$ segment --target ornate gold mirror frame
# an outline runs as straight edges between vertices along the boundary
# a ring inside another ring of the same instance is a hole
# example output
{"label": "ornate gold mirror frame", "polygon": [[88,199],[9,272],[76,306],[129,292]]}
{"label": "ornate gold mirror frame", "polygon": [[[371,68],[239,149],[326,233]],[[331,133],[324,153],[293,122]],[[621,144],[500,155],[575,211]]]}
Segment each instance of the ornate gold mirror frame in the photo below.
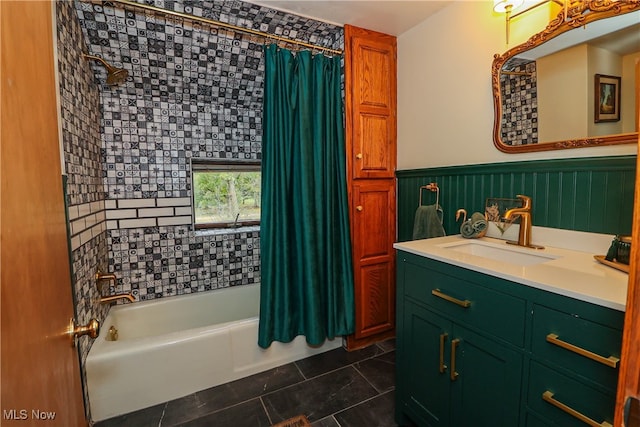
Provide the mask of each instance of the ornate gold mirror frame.
{"label": "ornate gold mirror frame", "polygon": [[500,86],[500,77],[503,67],[507,61],[517,55],[534,48],[566,32],[586,25],[591,22],[640,10],[640,0],[613,1],[609,0],[586,0],[582,1],[566,0],[570,2],[566,9],[560,12],[556,18],[550,22],[543,31],[532,36],[528,41],[509,50],[501,55],[495,54],[492,66],[492,82],[494,105],[494,123],[493,136],[494,144],[498,150],[508,153],[520,153],[622,144],[637,143],[638,137],[637,132],[614,135],[578,138],[574,139],[523,145],[510,145],[503,143],[501,135],[502,109],[502,100]]}

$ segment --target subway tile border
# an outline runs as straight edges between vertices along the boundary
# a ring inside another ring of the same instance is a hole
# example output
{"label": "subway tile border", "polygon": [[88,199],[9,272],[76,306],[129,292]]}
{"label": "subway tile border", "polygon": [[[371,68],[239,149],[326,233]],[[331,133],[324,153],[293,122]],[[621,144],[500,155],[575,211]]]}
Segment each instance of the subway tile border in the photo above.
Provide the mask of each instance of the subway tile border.
{"label": "subway tile border", "polygon": [[106,204],[106,230],[139,228],[163,226],[192,225],[192,219],[191,202],[190,198],[158,198],[154,199],[126,199],[108,200]]}

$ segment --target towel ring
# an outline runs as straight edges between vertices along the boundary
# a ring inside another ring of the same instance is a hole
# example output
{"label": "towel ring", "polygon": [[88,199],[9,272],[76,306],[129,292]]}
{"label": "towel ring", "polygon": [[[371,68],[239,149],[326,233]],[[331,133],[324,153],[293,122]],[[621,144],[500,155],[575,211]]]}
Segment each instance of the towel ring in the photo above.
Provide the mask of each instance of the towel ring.
{"label": "towel ring", "polygon": [[439,205],[439,193],[440,191],[437,183],[433,182],[432,183],[419,187],[419,206],[422,206],[422,191],[424,190],[428,190],[432,192],[436,192],[436,206]]}

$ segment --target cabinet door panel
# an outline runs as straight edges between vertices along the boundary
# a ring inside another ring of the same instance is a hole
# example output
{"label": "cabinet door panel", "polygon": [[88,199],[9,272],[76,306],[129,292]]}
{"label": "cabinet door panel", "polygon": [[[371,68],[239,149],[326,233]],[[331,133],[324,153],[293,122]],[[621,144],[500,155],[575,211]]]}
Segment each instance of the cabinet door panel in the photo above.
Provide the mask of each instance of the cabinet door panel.
{"label": "cabinet door panel", "polygon": [[[401,356],[397,362],[398,376],[402,378],[400,388],[401,398],[413,413],[419,416],[423,422],[430,427],[450,425],[451,403],[450,405],[449,351],[451,340],[451,322],[417,305],[407,301],[404,307],[405,311],[403,320],[406,333],[402,342]],[[440,338],[442,334],[447,334],[443,344],[444,357],[446,368],[440,373]]]}
{"label": "cabinet door panel", "polygon": [[389,178],[388,170],[392,167],[388,164],[390,158],[394,156],[389,152],[396,147],[389,143],[391,140],[389,121],[388,117],[379,114],[371,113],[361,113],[359,117],[360,121],[359,126],[359,140],[354,148],[357,152],[354,164],[357,168],[353,175],[359,178],[363,178],[374,175]]}
{"label": "cabinet door panel", "polygon": [[547,335],[552,334],[557,335],[557,339],[604,358],[613,357],[620,359],[622,335],[621,331],[584,318],[581,314],[573,311],[567,313],[549,308],[536,304],[534,308],[534,315],[532,341],[531,349],[535,355],[546,359],[558,365],[568,367],[573,371],[612,390],[616,390],[618,372],[618,368],[609,366],[585,356],[575,351],[571,351],[547,341]]}
{"label": "cabinet door panel", "polygon": [[528,412],[525,416],[526,417],[525,422],[525,427],[552,427],[552,424],[546,422],[541,419],[535,415],[532,414]]}
{"label": "cabinet door panel", "polygon": [[359,308],[356,319],[356,337],[360,338],[386,331],[394,327],[394,310],[395,298],[393,286],[393,274],[391,263],[387,261],[376,263],[368,263],[362,266],[358,269],[359,277],[356,281],[357,284],[356,291]]}
{"label": "cabinet door panel", "polygon": [[352,195],[353,201],[352,221],[355,293],[356,309],[356,338],[362,338],[395,329],[395,258],[392,245],[395,238],[395,183],[391,180],[364,180],[355,184]]}
{"label": "cabinet door panel", "polygon": [[[405,290],[406,294],[449,316],[453,316],[457,323],[463,323],[506,340],[520,347],[524,347],[524,330],[526,314],[526,301],[522,299],[467,281],[413,264],[408,262],[406,266],[406,278]],[[469,307],[463,307],[433,294],[434,289],[444,294],[469,303]]]}
{"label": "cabinet door panel", "polygon": [[544,400],[542,395],[546,392],[551,392],[556,401],[580,413],[598,423],[607,422],[613,424],[615,397],[613,392],[607,393],[589,386],[571,377],[567,376],[536,362],[532,360],[527,401],[527,406],[551,421],[556,425],[564,427],[585,427],[585,423],[563,410]]}
{"label": "cabinet door panel", "polygon": [[454,329],[454,336],[461,340],[456,352],[456,370],[459,374],[456,380],[452,382],[452,399],[454,407],[452,426],[503,427],[510,427],[517,426],[519,421],[520,392],[522,373],[523,356],[517,352],[509,349],[456,325]]}
{"label": "cabinet door panel", "polygon": [[357,259],[364,259],[383,256],[390,257],[393,253],[393,243],[395,239],[395,183],[391,180],[383,180],[381,181],[361,181],[354,185],[352,194],[354,210],[352,214],[354,235],[354,254]]}
{"label": "cabinet door panel", "polygon": [[345,25],[345,81],[350,82],[345,98],[348,138],[348,162],[351,177],[355,179],[368,178],[394,178],[396,159],[396,74],[396,37]]}

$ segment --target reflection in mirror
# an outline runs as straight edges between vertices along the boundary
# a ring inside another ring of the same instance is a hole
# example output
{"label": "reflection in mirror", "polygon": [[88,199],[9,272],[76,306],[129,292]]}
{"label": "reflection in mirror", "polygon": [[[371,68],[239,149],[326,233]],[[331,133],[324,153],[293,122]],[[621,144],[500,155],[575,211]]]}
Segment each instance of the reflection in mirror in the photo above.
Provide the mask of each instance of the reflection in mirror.
{"label": "reflection in mirror", "polygon": [[[637,143],[636,104],[636,60],[640,59],[640,2],[585,2],[573,2],[565,21],[563,11],[540,33],[535,35],[522,45],[517,46],[502,55],[495,55],[492,73],[495,115],[494,124],[494,143],[499,150],[512,153],[628,143]],[[599,120],[596,109],[599,101],[604,101],[606,92],[601,89],[613,89],[617,79],[602,79],[596,89],[596,75],[620,77],[620,97],[607,97],[617,114],[607,114],[607,121]]]}

